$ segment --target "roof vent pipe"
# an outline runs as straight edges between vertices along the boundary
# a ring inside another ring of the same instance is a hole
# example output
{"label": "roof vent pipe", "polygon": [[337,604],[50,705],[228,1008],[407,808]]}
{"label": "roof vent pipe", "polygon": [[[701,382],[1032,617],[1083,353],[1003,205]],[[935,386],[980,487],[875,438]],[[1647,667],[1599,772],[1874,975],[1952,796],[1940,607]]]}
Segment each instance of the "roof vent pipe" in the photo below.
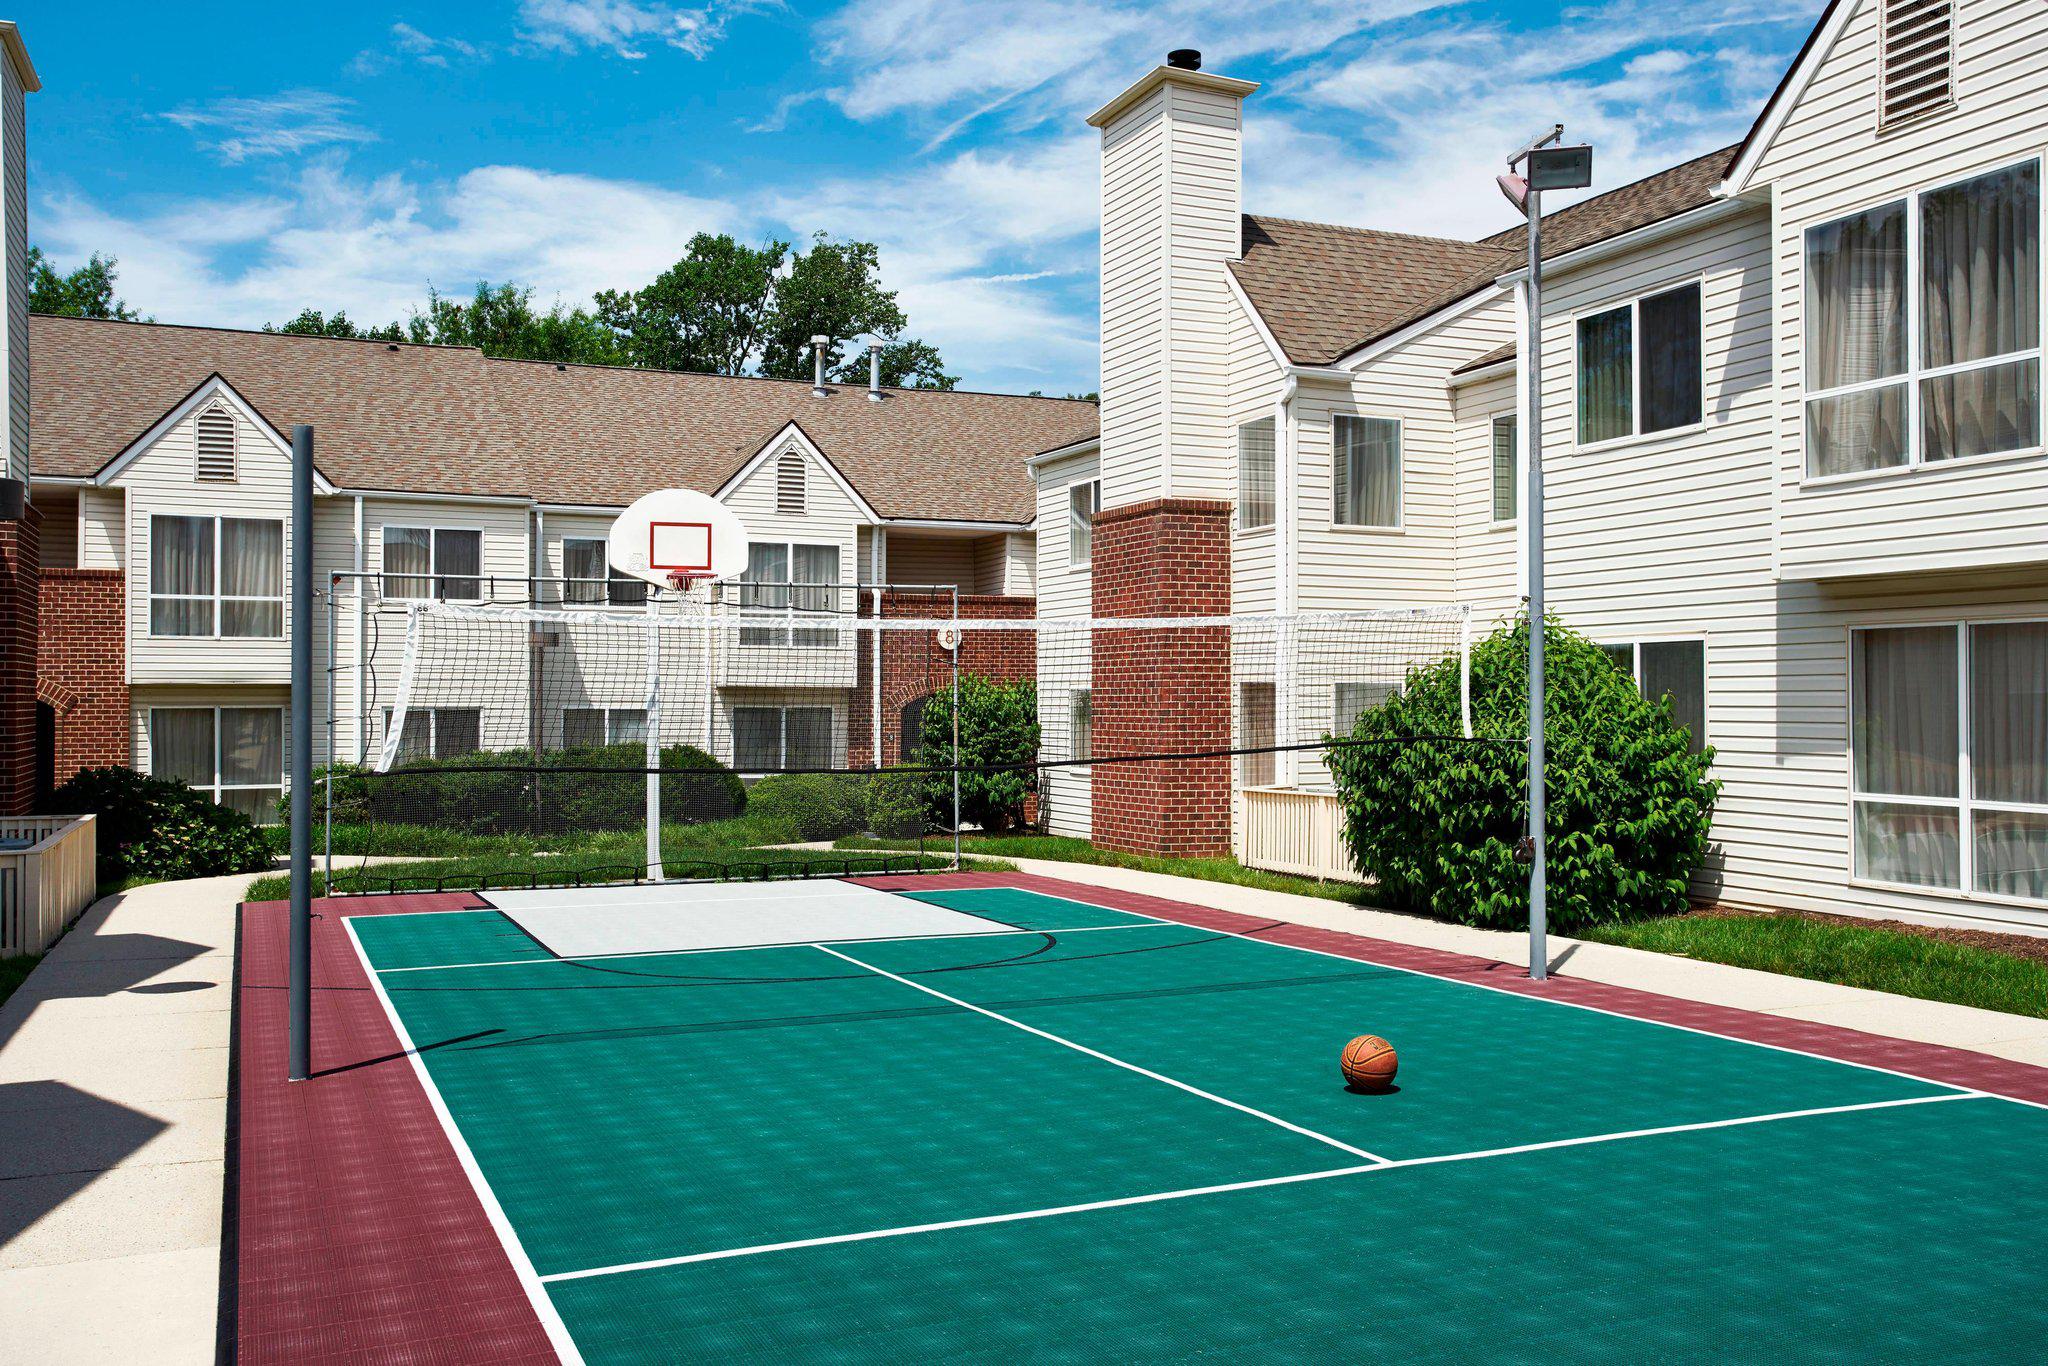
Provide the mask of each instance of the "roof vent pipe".
{"label": "roof vent pipe", "polygon": [[1188,48],[1171,50],[1167,56],[1166,63],[1168,67],[1191,71],[1201,70],[1201,55],[1199,50]]}
{"label": "roof vent pipe", "polygon": [[881,359],[883,344],[879,339],[869,342],[870,370],[870,381],[868,399],[873,402],[880,402],[884,398],[881,389]]}
{"label": "roof vent pipe", "polygon": [[825,386],[825,352],[830,343],[830,338],[823,334],[813,335],[811,341],[814,351],[814,378],[813,397],[824,398],[828,396],[828,391]]}

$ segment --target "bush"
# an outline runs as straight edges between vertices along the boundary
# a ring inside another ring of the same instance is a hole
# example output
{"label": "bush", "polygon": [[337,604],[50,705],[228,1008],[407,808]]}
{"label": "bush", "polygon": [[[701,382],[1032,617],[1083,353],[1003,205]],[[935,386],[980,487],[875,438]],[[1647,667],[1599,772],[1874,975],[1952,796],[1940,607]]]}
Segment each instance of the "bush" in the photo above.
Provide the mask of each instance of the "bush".
{"label": "bush", "polygon": [[[917,773],[894,770],[884,770],[868,780],[867,794],[866,832],[885,839],[915,839],[925,831],[924,778]],[[950,806],[950,787],[947,800]]]}
{"label": "bush", "polygon": [[[369,770],[360,765],[340,763],[327,766],[316,766],[313,771],[312,820],[315,826],[323,825],[330,802],[336,825],[357,825],[369,822],[371,792]],[[288,827],[293,797],[287,792],[279,803],[279,823]]]}
{"label": "bush", "polygon": [[[1038,788],[1037,758],[1040,736],[1035,683],[1029,679],[1001,683],[979,675],[963,674],[960,678],[959,766],[1017,765],[997,771],[960,773],[960,815],[963,822],[996,833],[1022,823],[1026,798]],[[953,766],[952,690],[945,687],[929,696],[915,757],[918,765],[935,769]],[[953,816],[952,775],[935,773],[926,779],[926,808],[933,822],[950,830]]]}
{"label": "bush", "polygon": [[750,792],[750,824],[787,832],[787,841],[833,840],[863,830],[867,820],[866,797],[867,779],[854,775],[816,774],[781,774],[761,778]]}
{"label": "bush", "polygon": [[[646,768],[643,746],[630,743],[548,751],[537,757],[529,748],[480,752],[444,759],[413,759],[391,773],[366,777],[366,817],[373,822],[430,827],[471,835],[539,834],[635,829],[644,824]],[[748,790],[731,769],[695,746],[672,745],[661,750],[661,802],[664,823],[691,824],[731,818],[746,809]]]}
{"label": "bush", "polygon": [[268,839],[246,814],[220,804],[181,781],[152,777],[123,766],[83,770],[52,793],[45,807],[53,813],[91,812],[97,816],[98,881],[105,883],[136,877],[170,880],[263,870],[273,861]]}
{"label": "bush", "polygon": [[[1349,738],[1393,742],[1333,749],[1331,763],[1345,811],[1347,838],[1362,871],[1377,880],[1385,904],[1474,925],[1508,929],[1527,923],[1527,867],[1513,855],[1526,826],[1527,619],[1496,631],[1470,651],[1474,735],[1513,743],[1477,744],[1416,738],[1460,735],[1460,676],[1455,656],[1414,672],[1395,696],[1359,717]],[[1552,620],[1545,628],[1548,918],[1560,930],[1682,912],[1689,881],[1705,857],[1717,783],[1706,776],[1713,752],[1689,753],[1687,735],[1661,700],[1647,700],[1598,647]]]}

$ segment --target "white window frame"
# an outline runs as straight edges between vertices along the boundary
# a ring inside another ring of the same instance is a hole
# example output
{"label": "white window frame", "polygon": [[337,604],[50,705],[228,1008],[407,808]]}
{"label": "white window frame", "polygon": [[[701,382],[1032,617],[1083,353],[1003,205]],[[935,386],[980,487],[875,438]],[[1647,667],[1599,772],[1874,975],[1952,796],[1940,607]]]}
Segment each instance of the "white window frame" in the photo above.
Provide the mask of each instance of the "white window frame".
{"label": "white window frame", "polygon": [[[646,709],[629,706],[612,706],[596,704],[581,705],[564,705],[560,710],[559,748],[569,748],[567,719],[570,712],[596,712],[602,719],[603,738],[601,743],[606,746],[627,743],[643,743],[645,738]],[[641,724],[641,734],[622,740],[615,732],[615,717],[628,716],[637,718]]]}
{"label": "white window frame", "polygon": [[[746,626],[740,633],[739,646],[750,649],[773,648],[829,649],[841,643],[836,626],[821,624],[798,625],[798,621],[815,623],[818,619],[799,615],[794,601],[798,587],[817,587],[835,589],[831,599],[835,605],[841,602],[849,560],[845,547],[836,541],[769,538],[750,538],[749,546],[778,545],[784,548],[788,581],[782,584],[768,583],[766,587],[782,589],[790,598],[783,609],[742,605],[739,610],[745,617],[766,616],[780,610],[789,624],[782,626]],[[828,583],[796,585],[795,579],[796,551],[799,547],[809,549],[832,549],[836,553],[838,578]],[[798,632],[832,634],[834,639],[797,639]],[[779,639],[750,638],[761,635],[779,635]],[[737,577],[733,583],[744,584],[752,581]]]}
{"label": "white window frame", "polygon": [[[608,539],[600,536],[565,536],[560,539],[562,600],[565,605],[575,607],[644,606],[646,587],[641,581],[622,574],[608,563]],[[600,565],[606,570],[603,578],[571,577],[567,571],[571,545],[596,546]],[[572,597],[574,593],[593,589],[600,595],[595,599],[585,600]],[[620,597],[622,589],[630,596]]]}
{"label": "white window frame", "polygon": [[[386,522],[379,529],[379,564],[378,587],[380,595],[390,601],[442,601],[462,603],[483,602],[487,593],[486,586],[490,577],[485,568],[487,534],[483,527],[470,525]],[[385,562],[388,546],[387,536],[394,531],[422,531],[428,534],[429,566],[425,576],[392,571]],[[443,575],[440,563],[440,537],[443,533],[458,534],[475,534],[478,538],[478,567],[475,575]],[[442,577],[474,577],[478,584],[478,596],[471,598],[448,597],[439,592]],[[413,578],[424,577],[428,580],[428,594],[424,597],[396,594],[385,590],[385,583],[392,578]]]}
{"label": "white window frame", "polygon": [[[288,790],[290,730],[286,709],[281,706],[248,705],[185,705],[167,703],[147,707],[150,742],[150,776],[168,776],[159,774],[155,719],[159,711],[211,713],[213,735],[213,781],[209,784],[187,783],[196,791],[205,792],[219,805],[223,792],[238,791],[267,792],[275,788],[281,799]],[[278,715],[281,735],[280,754],[285,759],[276,783],[222,783],[222,712],[229,711],[268,711]]]}
{"label": "white window frame", "polygon": [[[1569,389],[1571,401],[1570,450],[1575,453],[1597,453],[1698,433],[1706,428],[1708,405],[1708,353],[1705,319],[1707,299],[1707,278],[1705,272],[1668,279],[1624,299],[1613,299],[1575,309],[1567,317],[1571,364]],[[1692,423],[1645,432],[1641,428],[1643,410],[1640,308],[1643,301],[1691,287],[1699,288],[1700,418]],[[1630,434],[1589,443],[1580,441],[1578,328],[1580,321],[1624,309],[1630,312],[1631,399]]]}
{"label": "white window frame", "polygon": [[[1232,511],[1234,532],[1239,535],[1273,533],[1277,525],[1279,502],[1279,424],[1273,416],[1267,415],[1238,422],[1234,427],[1236,495]],[[1253,525],[1246,525],[1244,519],[1246,504],[1245,452],[1244,441],[1247,430],[1262,423],[1271,430],[1272,448],[1271,484],[1267,490],[1269,515],[1266,521]]]}
{"label": "white window frame", "polygon": [[[1327,488],[1331,501],[1329,507],[1329,528],[1341,533],[1368,535],[1404,535],[1406,530],[1406,421],[1404,416],[1350,409],[1330,413],[1329,432],[1330,467]],[[1393,422],[1397,429],[1395,454],[1396,478],[1395,522],[1391,524],[1371,524],[1341,521],[1336,491],[1337,483],[1338,442],[1336,436],[1338,421],[1348,419]],[[1276,448],[1276,510],[1279,483]]]}
{"label": "white window frame", "polygon": [[[1101,505],[1100,475],[1073,481],[1066,485],[1067,523],[1067,570],[1072,571],[1088,569],[1092,566],[1093,518],[1099,513]],[[1075,495],[1082,490],[1089,490],[1089,552],[1086,558],[1075,558],[1074,551],[1077,529]]]}
{"label": "white window frame", "polygon": [[[1069,758],[1075,760],[1092,760],[1092,739],[1093,721],[1092,702],[1093,688],[1072,688],[1068,694],[1067,720]],[[1089,741],[1086,753],[1081,752],[1082,746],[1078,743],[1079,727],[1077,723],[1078,711],[1085,702],[1089,715]],[[1085,764],[1076,764],[1076,771],[1087,773],[1090,767]]]}
{"label": "white window frame", "polygon": [[[1844,783],[1848,802],[1845,825],[1848,884],[1916,895],[2038,909],[2048,908],[2048,901],[1975,890],[1974,816],[1980,811],[2048,815],[2048,806],[1976,798],[1974,794],[1970,633],[1972,627],[2048,624],[2043,616],[1956,617],[1948,615],[1929,618],[1888,618],[1845,627],[1844,643],[1847,681],[1845,754],[1848,760]],[[1855,637],[1861,631],[1944,628],[1957,631],[1958,740],[1957,797],[1951,798],[1861,792],[1857,788]],[[1856,864],[1856,808],[1859,803],[1954,810],[1958,818],[1958,887],[1889,882],[1866,875]]]}
{"label": "white window frame", "polygon": [[1645,646],[1688,644],[1699,644],[1702,648],[1701,698],[1702,732],[1697,738],[1702,747],[1711,746],[1711,720],[1713,705],[1711,678],[1711,646],[1705,633],[1689,634],[1659,634],[1616,640],[1595,641],[1596,645],[1603,650],[1626,648],[1630,650],[1630,678],[1640,695],[1642,688],[1642,651]]}
{"label": "white window frame", "polygon": [[732,758],[735,768],[742,773],[760,771],[750,767],[741,767],[737,746],[737,713],[741,711],[773,711],[777,713],[777,769],[788,769],[789,741],[789,712],[799,710],[820,711],[826,713],[828,724],[826,767],[834,766],[840,762],[839,736],[840,730],[838,710],[828,703],[799,703],[745,702],[732,705],[735,738]]}
{"label": "white window frame", "polygon": [[[154,640],[282,640],[288,635],[288,600],[290,595],[288,530],[283,519],[233,516],[222,514],[151,512],[148,516],[148,543],[144,559],[149,581],[145,611],[145,635]],[[209,594],[189,594],[158,592],[154,582],[154,558],[155,523],[160,517],[208,521],[213,524],[213,591]],[[279,526],[279,578],[282,591],[276,596],[223,594],[221,588],[224,569],[223,524],[226,520],[268,523]],[[156,600],[184,602],[210,602],[213,607],[213,630],[209,633],[156,633],[154,626],[153,605]],[[223,635],[222,628],[225,603],[275,603],[279,609],[279,631],[274,635]]]}
{"label": "white window frame", "polygon": [[[1906,246],[1906,366],[1899,374],[1827,388],[1809,389],[1806,384],[1811,358],[1801,324],[1798,457],[1801,487],[1890,478],[1991,462],[2039,457],[2048,447],[2048,415],[2042,416],[2043,441],[2026,447],[1934,461],[1924,459],[1921,390],[1923,381],[2033,359],[2037,359],[2037,410],[2048,397],[2048,323],[2038,316],[2048,305],[2048,249],[2048,222],[2048,157],[2040,155],[2003,158],[1900,194],[1892,194],[1803,224],[1798,235],[1802,305],[1813,296],[1807,245],[1814,230],[1894,204],[1904,203]],[[1922,368],[1921,310],[1922,306],[1921,200],[1929,194],[2030,162],[2035,165],[2043,218],[2036,241],[2042,279],[2037,283],[2037,325],[2042,332],[2033,348],[1989,358]],[[1899,465],[1827,475],[1810,473],[1810,410],[1813,401],[1878,390],[1901,384],[1905,386],[1906,461]]]}
{"label": "white window frame", "polygon": [[[1521,426],[1518,412],[1510,411],[1492,414],[1488,422],[1486,456],[1489,470],[1488,493],[1488,530],[1512,529],[1520,525],[1520,514],[1524,499],[1524,467]],[[1494,506],[1498,490],[1494,459],[1494,448],[1499,427],[1502,422],[1510,424],[1514,429],[1511,485],[1516,516],[1503,519],[1494,516]]]}

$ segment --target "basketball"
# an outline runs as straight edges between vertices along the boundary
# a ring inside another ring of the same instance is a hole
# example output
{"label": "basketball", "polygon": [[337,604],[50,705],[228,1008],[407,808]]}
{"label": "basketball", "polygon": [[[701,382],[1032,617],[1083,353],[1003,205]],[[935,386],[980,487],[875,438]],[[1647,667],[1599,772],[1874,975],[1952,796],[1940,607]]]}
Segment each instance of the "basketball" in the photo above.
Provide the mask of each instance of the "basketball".
{"label": "basketball", "polygon": [[1375,1035],[1362,1035],[1353,1039],[1344,1047],[1341,1057],[1341,1069],[1346,1080],[1353,1088],[1365,1091],[1383,1091],[1391,1087],[1398,1065],[1396,1050],[1385,1040]]}

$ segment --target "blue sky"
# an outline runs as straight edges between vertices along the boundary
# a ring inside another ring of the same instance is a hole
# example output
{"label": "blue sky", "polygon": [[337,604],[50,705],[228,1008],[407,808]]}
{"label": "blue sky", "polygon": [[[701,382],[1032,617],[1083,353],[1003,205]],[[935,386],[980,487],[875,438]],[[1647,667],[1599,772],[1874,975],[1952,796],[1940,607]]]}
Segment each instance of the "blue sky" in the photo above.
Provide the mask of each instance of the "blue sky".
{"label": "blue sky", "polygon": [[972,388],[1058,392],[1096,388],[1096,146],[1084,116],[1177,45],[1202,48],[1207,69],[1264,82],[1247,106],[1247,208],[1256,212],[1468,238],[1506,226],[1510,213],[1490,183],[1504,152],[1553,120],[1596,144],[1597,186],[1611,187],[1740,137],[1820,11],[1822,0],[1622,0],[1590,4],[1447,4],[1421,0],[1042,0],[668,5],[637,0],[518,0],[504,4],[265,4],[46,4],[14,13],[46,88],[30,102],[31,237],[64,266],[95,250],[117,255],[128,301],[161,321],[256,326],[312,306],[378,322],[404,317],[430,284],[463,293],[479,278],[534,284],[542,298],[584,302],[595,288],[637,286],[675,258],[695,231],[729,231],[749,240],[824,232],[875,240],[913,324]]}

